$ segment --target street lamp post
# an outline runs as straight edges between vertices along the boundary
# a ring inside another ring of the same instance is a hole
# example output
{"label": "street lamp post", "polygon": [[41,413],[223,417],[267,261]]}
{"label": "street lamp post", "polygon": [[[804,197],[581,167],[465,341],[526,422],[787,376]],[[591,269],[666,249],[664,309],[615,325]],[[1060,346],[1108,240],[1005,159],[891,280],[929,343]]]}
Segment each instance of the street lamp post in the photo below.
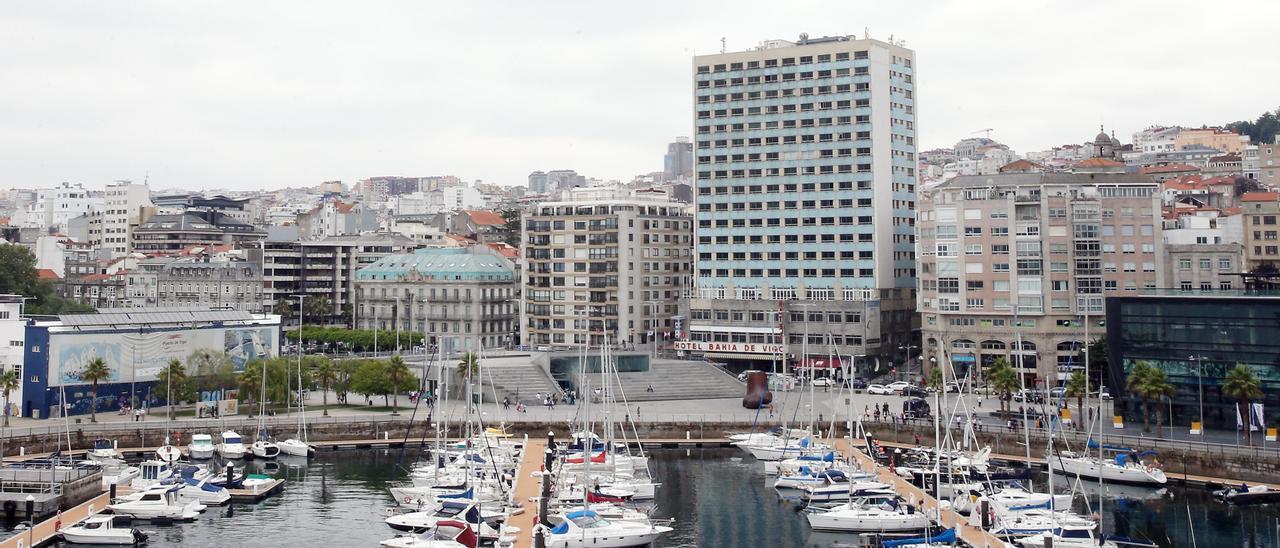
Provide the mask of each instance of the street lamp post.
{"label": "street lamp post", "polygon": [[[904,363],[905,375],[909,382],[910,365],[911,361],[911,351],[914,349],[918,350],[921,347],[914,345],[907,344],[909,345],[903,345],[898,347],[899,350],[904,350],[906,353],[906,362]],[[924,373],[922,368],[921,374],[923,379]],[[931,363],[936,363],[936,360],[931,360]]]}
{"label": "street lamp post", "polygon": [[1205,427],[1204,423],[1203,408],[1203,356],[1199,355],[1193,355],[1188,358],[1197,362],[1198,389],[1199,420],[1200,428],[1200,435],[1203,436]]}

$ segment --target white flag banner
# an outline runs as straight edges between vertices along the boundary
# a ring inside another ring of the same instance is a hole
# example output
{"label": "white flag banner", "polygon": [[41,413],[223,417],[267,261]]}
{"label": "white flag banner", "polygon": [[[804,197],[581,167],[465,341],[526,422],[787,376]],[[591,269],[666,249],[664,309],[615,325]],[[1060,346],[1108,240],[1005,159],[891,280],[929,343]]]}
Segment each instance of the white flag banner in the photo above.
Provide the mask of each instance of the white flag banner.
{"label": "white flag banner", "polygon": [[1264,431],[1265,429],[1264,407],[1262,403],[1251,403],[1251,418],[1250,431]]}
{"label": "white flag banner", "polygon": [[1243,429],[1243,422],[1242,417],[1239,406],[1239,403],[1235,403],[1235,407],[1237,423],[1237,430]]}
{"label": "white flag banner", "polygon": [[877,356],[876,360],[876,364],[875,371],[878,372],[880,371],[880,360],[878,356]]}

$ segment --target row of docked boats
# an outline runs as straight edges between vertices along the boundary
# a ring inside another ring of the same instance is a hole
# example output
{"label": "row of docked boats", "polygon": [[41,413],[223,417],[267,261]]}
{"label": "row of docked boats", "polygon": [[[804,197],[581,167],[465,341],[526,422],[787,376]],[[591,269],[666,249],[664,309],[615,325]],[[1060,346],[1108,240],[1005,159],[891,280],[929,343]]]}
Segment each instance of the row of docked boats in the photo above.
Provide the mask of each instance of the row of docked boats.
{"label": "row of docked boats", "polygon": [[[523,462],[540,463],[539,471],[525,478],[541,482],[547,496],[536,496],[540,517],[526,534],[541,537],[542,545],[552,548],[607,548],[649,545],[672,528],[649,517],[660,485],[651,478],[647,456],[628,442],[624,432],[635,427],[609,418],[627,415],[612,409],[626,404],[609,349],[601,349],[599,395],[595,401],[581,404],[569,440],[558,442],[550,438],[546,452],[524,458],[528,439],[516,439],[506,434],[502,428],[484,428],[483,417],[471,410],[461,427],[466,434],[461,440],[450,443],[437,442],[426,458],[403,469],[405,480],[388,487],[396,506],[390,510],[385,524],[402,535],[383,541],[382,546],[447,548],[472,547],[485,542],[501,547],[513,545],[521,531],[511,519],[525,512],[515,493],[515,479]],[[436,425],[438,441],[448,429],[447,419]],[[584,373],[578,384],[586,394],[592,382]],[[468,381],[464,396],[468,402],[478,388]],[[437,385],[448,395],[448,378],[439,378]],[[482,359],[478,375],[485,379]],[[592,421],[593,411],[605,419]]]}

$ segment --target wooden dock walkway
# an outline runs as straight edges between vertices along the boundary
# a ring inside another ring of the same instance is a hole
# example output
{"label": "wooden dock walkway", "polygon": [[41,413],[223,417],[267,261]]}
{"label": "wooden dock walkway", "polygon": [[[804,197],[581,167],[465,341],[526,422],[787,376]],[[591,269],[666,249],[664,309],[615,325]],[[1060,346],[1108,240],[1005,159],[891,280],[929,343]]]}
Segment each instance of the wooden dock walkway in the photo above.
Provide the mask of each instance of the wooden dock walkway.
{"label": "wooden dock walkway", "polygon": [[955,528],[958,538],[974,548],[1006,547],[1006,543],[994,535],[978,527],[969,525],[967,519],[949,509],[939,509],[938,501],[921,489],[913,485],[852,446],[848,439],[833,440],[833,447],[842,454],[850,457],[859,463],[863,470],[873,472],[880,481],[890,484],[898,495],[913,503],[924,512],[937,517],[940,526]]}
{"label": "wooden dock walkway", "polygon": [[29,530],[22,531],[0,542],[0,548],[31,548],[48,542],[58,535],[60,529],[77,524],[102,511],[110,502],[108,493],[102,493],[94,498],[39,523]]}
{"label": "wooden dock walkway", "polygon": [[540,495],[541,481],[534,474],[543,468],[547,444],[546,440],[529,439],[523,450],[520,466],[517,471],[514,488],[514,503],[520,506],[523,512],[508,519],[508,524],[518,526],[514,548],[531,548],[533,544],[533,530],[539,520],[537,499]]}

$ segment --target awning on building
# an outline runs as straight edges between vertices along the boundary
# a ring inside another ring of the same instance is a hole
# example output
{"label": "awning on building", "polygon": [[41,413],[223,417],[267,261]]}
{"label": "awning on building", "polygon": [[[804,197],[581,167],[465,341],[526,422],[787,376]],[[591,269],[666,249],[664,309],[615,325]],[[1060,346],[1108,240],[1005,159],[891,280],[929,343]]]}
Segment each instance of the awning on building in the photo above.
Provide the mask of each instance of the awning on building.
{"label": "awning on building", "polygon": [[806,369],[810,368],[819,369],[841,368],[841,362],[838,356],[830,358],[824,357],[819,358],[809,358],[801,360],[795,367],[798,369]]}

